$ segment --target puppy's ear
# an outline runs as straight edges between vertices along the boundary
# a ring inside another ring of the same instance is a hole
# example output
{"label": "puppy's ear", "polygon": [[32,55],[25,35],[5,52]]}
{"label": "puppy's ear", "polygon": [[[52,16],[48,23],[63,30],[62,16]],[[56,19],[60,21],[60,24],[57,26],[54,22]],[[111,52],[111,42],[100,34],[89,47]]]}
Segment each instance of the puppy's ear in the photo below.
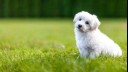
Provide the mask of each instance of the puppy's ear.
{"label": "puppy's ear", "polygon": [[75,23],[78,18],[78,15],[82,12],[78,12],[78,13],[74,15],[73,23],[74,21]]}
{"label": "puppy's ear", "polygon": [[75,14],[73,21],[74,23],[76,20],[76,15],[78,14]]}
{"label": "puppy's ear", "polygon": [[99,24],[100,26],[100,21],[98,19],[96,15],[92,15],[93,17],[93,23],[91,25],[91,29],[95,29],[98,28]]}

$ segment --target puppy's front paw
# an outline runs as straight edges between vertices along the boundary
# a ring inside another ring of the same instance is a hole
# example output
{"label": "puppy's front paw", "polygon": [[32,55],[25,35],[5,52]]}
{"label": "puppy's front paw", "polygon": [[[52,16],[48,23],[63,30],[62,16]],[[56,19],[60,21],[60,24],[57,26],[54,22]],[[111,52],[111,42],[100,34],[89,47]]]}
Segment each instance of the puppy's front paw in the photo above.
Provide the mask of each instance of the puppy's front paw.
{"label": "puppy's front paw", "polygon": [[91,52],[89,56],[90,56],[91,60],[92,59],[99,56],[100,53],[95,52]]}

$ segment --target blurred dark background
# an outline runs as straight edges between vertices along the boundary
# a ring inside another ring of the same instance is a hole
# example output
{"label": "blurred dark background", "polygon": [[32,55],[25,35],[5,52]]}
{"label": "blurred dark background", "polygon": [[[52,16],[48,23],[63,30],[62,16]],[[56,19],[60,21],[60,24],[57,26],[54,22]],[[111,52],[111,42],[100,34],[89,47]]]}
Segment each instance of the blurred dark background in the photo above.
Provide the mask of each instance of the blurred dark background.
{"label": "blurred dark background", "polygon": [[0,0],[0,18],[19,18],[17,17],[22,18],[35,18],[54,17],[64,18],[64,17],[68,18],[72,17],[78,12],[84,10],[82,11],[87,11],[93,14],[97,14],[96,15],[104,18],[105,17],[126,17],[127,15],[127,0]]}

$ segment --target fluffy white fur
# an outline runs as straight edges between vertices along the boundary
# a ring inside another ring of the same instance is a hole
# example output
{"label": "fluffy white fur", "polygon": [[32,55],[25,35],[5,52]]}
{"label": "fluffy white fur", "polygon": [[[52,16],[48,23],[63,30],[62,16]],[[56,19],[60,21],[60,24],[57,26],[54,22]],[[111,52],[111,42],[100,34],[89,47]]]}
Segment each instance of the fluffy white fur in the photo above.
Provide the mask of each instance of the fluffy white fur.
{"label": "fluffy white fur", "polygon": [[77,13],[74,18],[74,20],[73,20],[75,24],[73,25],[76,27],[74,27],[76,42],[76,44],[82,57],[86,57],[89,56],[90,58],[94,58],[100,55],[101,54],[105,55],[108,54],[108,55],[116,57],[116,56],[120,56],[122,55],[122,51],[120,47],[112,40],[104,34],[101,32],[100,31],[98,28],[99,24],[100,26],[100,21],[98,19],[96,15],[93,15],[87,12],[82,11],[82,12]]}

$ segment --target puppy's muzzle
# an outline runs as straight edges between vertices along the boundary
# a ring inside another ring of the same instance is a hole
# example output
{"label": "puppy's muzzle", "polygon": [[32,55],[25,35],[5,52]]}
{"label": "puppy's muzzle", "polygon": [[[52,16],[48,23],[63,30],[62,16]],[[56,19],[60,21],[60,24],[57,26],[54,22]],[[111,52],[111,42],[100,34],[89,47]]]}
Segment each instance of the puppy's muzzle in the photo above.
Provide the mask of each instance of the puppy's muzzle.
{"label": "puppy's muzzle", "polygon": [[78,26],[78,30],[79,29],[83,26],[79,24]]}

